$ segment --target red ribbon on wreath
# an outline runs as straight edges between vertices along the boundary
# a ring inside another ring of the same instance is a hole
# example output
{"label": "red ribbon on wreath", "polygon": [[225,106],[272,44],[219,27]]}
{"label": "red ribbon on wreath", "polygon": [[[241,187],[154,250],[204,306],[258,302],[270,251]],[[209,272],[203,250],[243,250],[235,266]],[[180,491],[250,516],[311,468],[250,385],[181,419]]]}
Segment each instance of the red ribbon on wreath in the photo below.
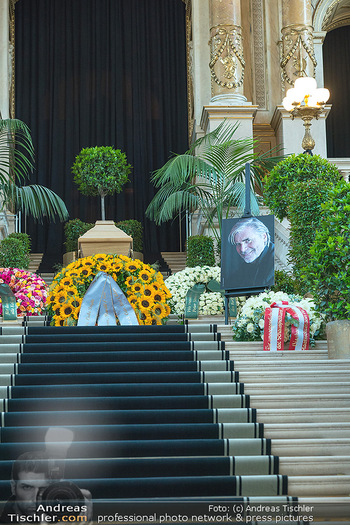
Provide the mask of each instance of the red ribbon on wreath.
{"label": "red ribbon on wreath", "polygon": [[289,305],[286,300],[281,302],[275,302],[265,309],[264,328],[264,351],[283,351],[284,349],[285,317],[287,313],[294,319],[298,321],[297,327],[293,324],[291,327],[291,337],[289,345],[289,350],[309,350],[310,324],[308,313],[304,309],[297,305]]}

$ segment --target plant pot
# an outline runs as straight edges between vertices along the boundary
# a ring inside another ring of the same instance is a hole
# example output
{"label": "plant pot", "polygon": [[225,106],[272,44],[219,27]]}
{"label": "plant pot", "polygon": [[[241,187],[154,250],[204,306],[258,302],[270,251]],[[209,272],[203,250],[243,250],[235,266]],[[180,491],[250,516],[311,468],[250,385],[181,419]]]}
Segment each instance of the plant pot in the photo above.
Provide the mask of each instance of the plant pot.
{"label": "plant pot", "polygon": [[70,251],[72,252],[67,252],[63,254],[63,266],[65,267],[69,264],[77,260],[78,256],[77,251]]}
{"label": "plant pot", "polygon": [[337,321],[329,322],[326,326],[327,337],[328,355],[329,359],[343,359],[350,358],[350,320],[339,320]]}
{"label": "plant pot", "polygon": [[143,262],[143,253],[139,252],[133,250],[132,253],[132,258],[133,260],[137,259]]}
{"label": "plant pot", "polygon": [[114,221],[96,221],[95,226],[84,234],[78,240],[79,249],[81,258],[101,253],[102,254],[113,254],[129,256],[131,252],[133,239],[120,229],[116,227]]}

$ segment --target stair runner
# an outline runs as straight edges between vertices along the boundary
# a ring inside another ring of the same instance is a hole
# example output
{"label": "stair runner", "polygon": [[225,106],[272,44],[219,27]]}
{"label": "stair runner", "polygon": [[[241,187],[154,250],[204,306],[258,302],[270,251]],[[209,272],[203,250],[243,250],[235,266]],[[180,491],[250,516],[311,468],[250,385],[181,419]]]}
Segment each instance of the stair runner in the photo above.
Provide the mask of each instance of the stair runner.
{"label": "stair runner", "polygon": [[[0,502],[5,502],[10,495],[9,479],[13,460],[24,452],[43,450],[47,444],[68,449],[66,459],[56,460],[55,466],[64,461],[64,478],[91,492],[94,502],[174,498],[179,501],[191,498],[238,499],[269,497],[284,501],[292,501],[296,499],[287,496],[287,476],[279,474],[279,458],[271,455],[271,441],[265,438],[263,424],[256,423],[256,410],[249,407],[249,401],[215,325],[187,325],[120,327],[54,327],[33,325],[20,327],[3,327],[0,342],[2,355],[16,356],[16,362],[1,365],[0,390],[3,394],[0,438]],[[73,432],[72,443],[63,443],[65,428]]]}

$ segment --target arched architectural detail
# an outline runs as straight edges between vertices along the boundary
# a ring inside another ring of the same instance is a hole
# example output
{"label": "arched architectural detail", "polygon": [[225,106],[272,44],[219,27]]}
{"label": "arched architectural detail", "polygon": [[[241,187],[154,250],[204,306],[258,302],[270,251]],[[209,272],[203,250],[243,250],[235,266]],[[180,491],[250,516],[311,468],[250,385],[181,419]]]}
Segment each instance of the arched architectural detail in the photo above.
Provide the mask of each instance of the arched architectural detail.
{"label": "arched architectural detail", "polygon": [[313,15],[314,32],[329,31],[345,25],[350,25],[350,0],[320,0],[315,7]]}

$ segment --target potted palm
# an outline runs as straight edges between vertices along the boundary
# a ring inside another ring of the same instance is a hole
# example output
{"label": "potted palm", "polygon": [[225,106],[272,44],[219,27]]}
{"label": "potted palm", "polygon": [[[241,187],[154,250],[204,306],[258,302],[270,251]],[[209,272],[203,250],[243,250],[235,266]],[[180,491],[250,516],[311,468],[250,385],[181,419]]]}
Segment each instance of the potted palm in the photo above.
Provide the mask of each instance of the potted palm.
{"label": "potted palm", "polygon": [[101,201],[101,221],[96,221],[95,226],[79,238],[79,248],[82,256],[93,255],[97,253],[116,253],[129,255],[132,245],[132,238],[116,227],[114,221],[110,220],[106,220],[105,205],[105,196],[121,192],[124,185],[129,180],[128,177],[131,171],[131,167],[127,162],[127,157],[121,150],[108,146],[94,146],[96,147],[83,148],[77,156],[72,167],[72,172],[74,176],[74,181],[78,186],[79,191],[84,195],[89,196],[99,196]]}
{"label": "potted palm", "polygon": [[36,220],[41,220],[47,218],[53,221],[57,218],[61,221],[66,221],[69,215],[64,202],[57,194],[47,187],[40,185],[23,185],[24,182],[29,179],[29,175],[32,171],[34,166],[34,149],[29,128],[26,124],[17,119],[0,119],[0,198],[2,205],[2,209],[10,209],[15,213],[21,211],[26,215],[30,215]]}
{"label": "potted palm", "polygon": [[342,180],[330,193],[329,200],[322,207],[323,215],[313,244],[310,249],[310,255],[304,270],[304,277],[308,282],[313,292],[320,311],[325,315],[327,323],[327,332],[328,354],[330,358],[339,358],[350,357],[350,213],[350,184]]}
{"label": "potted palm", "polygon": [[252,214],[256,216],[259,212],[258,201],[255,190],[262,195],[262,182],[266,172],[272,168],[283,157],[270,157],[271,151],[260,155],[253,151],[258,142],[252,138],[236,139],[235,136],[238,126],[225,121],[212,132],[194,142],[190,149],[183,154],[173,155],[167,163],[153,174],[151,181],[158,190],[147,209],[146,214],[158,224],[172,219],[184,211],[192,212],[198,210],[211,234],[220,246],[222,219],[230,217],[232,207],[238,207],[238,213],[243,212],[245,204],[245,195],[244,172],[246,163],[250,163],[252,176],[251,200]]}

